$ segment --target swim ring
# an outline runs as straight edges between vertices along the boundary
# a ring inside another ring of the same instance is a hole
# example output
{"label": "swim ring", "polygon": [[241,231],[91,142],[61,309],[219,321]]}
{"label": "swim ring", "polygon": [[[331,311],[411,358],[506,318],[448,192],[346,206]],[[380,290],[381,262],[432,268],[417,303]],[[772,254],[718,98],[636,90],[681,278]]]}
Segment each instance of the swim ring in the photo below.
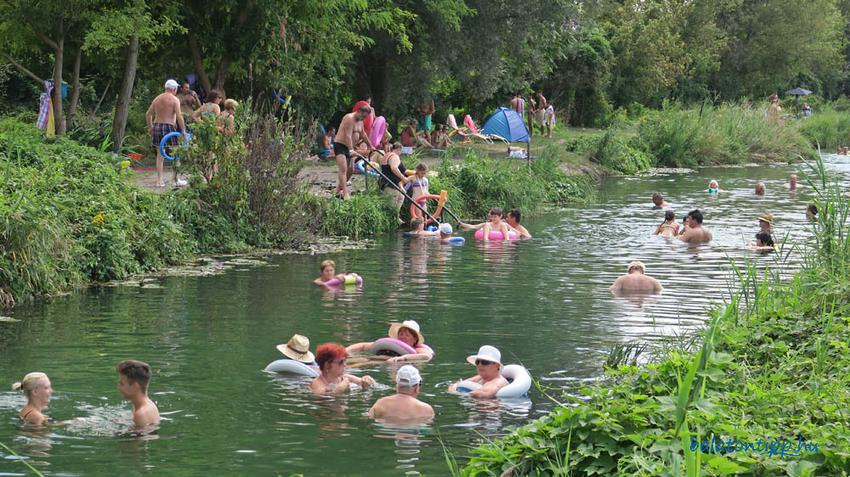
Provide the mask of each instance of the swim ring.
{"label": "swim ring", "polygon": [[[494,241],[499,241],[506,240],[502,232],[495,230],[491,230],[489,234],[489,240]],[[475,239],[479,240],[483,240],[484,236],[483,229],[478,229],[474,235]],[[518,240],[518,235],[511,229],[508,234],[507,240]]]}
{"label": "swim ring", "polygon": [[[164,146],[173,138],[178,138],[184,135],[180,132],[176,131],[166,134],[161,140],[159,146],[160,152],[163,158],[169,161],[178,160],[182,160],[178,157],[173,157],[168,154]],[[191,139],[192,135],[187,132],[186,135],[186,139],[182,146],[187,146]]]}
{"label": "swim ring", "polygon": [[465,241],[464,237],[457,236],[453,236],[447,239],[446,238],[446,242],[453,245],[462,245],[466,242]]}
{"label": "swim ring", "polygon": [[387,129],[387,123],[385,117],[381,116],[375,119],[368,132],[370,141],[373,147],[376,148],[380,147],[382,140]]}
{"label": "swim ring", "polygon": [[353,274],[345,274],[343,279],[336,277],[324,283],[324,285],[331,287],[335,287],[347,285],[351,285],[362,286],[363,280],[361,276]]}
{"label": "swim ring", "polygon": [[313,368],[301,362],[290,359],[280,359],[270,363],[265,367],[264,371],[272,373],[285,373],[306,376],[315,378],[319,376],[319,372]]}
{"label": "swim ring", "polygon": [[[501,372],[502,376],[508,380],[509,384],[498,391],[496,395],[497,398],[513,398],[526,396],[531,386],[531,377],[526,368],[520,365],[513,364],[503,366]],[[480,383],[465,380],[457,384],[456,390],[460,393],[467,393],[478,389],[482,386]]]}
{"label": "swim ring", "polygon": [[[437,200],[437,207],[430,217],[426,218],[426,223],[430,223],[434,221],[431,217],[438,217],[441,213],[444,205],[447,199],[447,191],[443,190],[440,195],[428,194],[420,196],[416,200],[417,204],[424,205],[427,200],[432,199]],[[415,204],[411,203],[410,208],[410,217],[416,217],[422,213],[416,206]]]}
{"label": "swim ring", "polygon": [[367,169],[364,164],[366,162],[363,160],[359,160],[355,162],[354,167],[355,171],[361,174],[368,174],[372,176],[380,177],[380,174],[372,167]]}
{"label": "swim ring", "polygon": [[368,352],[372,354],[377,354],[380,352],[389,352],[394,353],[399,356],[409,354],[415,354],[418,352],[406,343],[397,339],[385,337],[375,341],[368,349]]}

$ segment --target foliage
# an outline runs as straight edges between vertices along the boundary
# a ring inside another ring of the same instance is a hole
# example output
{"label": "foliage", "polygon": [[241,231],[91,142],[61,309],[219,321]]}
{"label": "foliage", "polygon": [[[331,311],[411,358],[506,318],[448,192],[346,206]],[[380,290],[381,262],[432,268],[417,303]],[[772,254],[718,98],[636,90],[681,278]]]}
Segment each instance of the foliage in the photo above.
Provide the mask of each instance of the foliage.
{"label": "foliage", "polygon": [[[475,449],[462,475],[615,476],[845,475],[850,459],[843,449],[850,440],[844,411],[850,403],[848,342],[850,330],[846,317],[850,307],[845,285],[850,268],[850,238],[847,232],[848,205],[838,186],[813,173],[811,182],[821,209],[827,211],[814,227],[818,246],[808,254],[804,268],[788,282],[768,270],[760,276],[752,266],[739,271],[740,290],[731,296],[727,304],[714,310],[697,350],[672,349],[645,366],[622,365],[607,372],[603,383],[582,389],[580,397],[567,396],[567,405],[503,438]],[[758,449],[736,447],[734,451],[705,451],[691,442],[712,441],[726,443],[730,440],[763,445]],[[763,441],[786,438],[789,447],[773,446],[771,456]],[[801,439],[810,445],[794,457]]]}
{"label": "foliage", "polygon": [[625,174],[635,174],[644,171],[653,165],[652,157],[643,151],[630,145],[626,138],[617,130],[613,128],[609,128],[603,136],[601,137],[591,158],[595,162],[612,170]]}
{"label": "foliage", "polygon": [[391,203],[385,196],[374,193],[353,195],[350,200],[344,201],[336,199],[329,200],[325,205],[322,227],[322,233],[331,236],[346,236],[361,239],[370,235],[386,233],[397,229],[399,224],[397,211],[393,210]]}
{"label": "foliage", "polygon": [[799,125],[799,129],[803,136],[807,138],[814,148],[819,146],[826,151],[830,151],[835,149],[840,146],[850,144],[850,116],[845,112],[840,112],[829,107],[818,108],[817,113],[800,121]]}

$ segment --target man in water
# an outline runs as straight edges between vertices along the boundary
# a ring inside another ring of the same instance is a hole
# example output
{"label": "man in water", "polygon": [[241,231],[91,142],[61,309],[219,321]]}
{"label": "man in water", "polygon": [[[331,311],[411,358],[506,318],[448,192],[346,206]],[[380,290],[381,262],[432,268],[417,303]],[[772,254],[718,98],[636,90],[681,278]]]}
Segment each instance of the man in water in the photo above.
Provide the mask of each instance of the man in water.
{"label": "man in water", "polygon": [[[186,129],[181,110],[181,104],[177,97],[178,83],[170,78],[165,84],[165,92],[158,95],[152,102],[146,113],[147,126],[152,145],[156,151],[157,187],[165,187],[162,177],[164,166],[164,159],[160,150],[160,143],[163,137],[169,133],[176,131],[177,124],[185,139],[186,135]],[[177,172],[175,167],[174,172],[174,180],[177,185],[183,185],[177,179]],[[176,145],[176,140],[172,139],[170,145]]]}
{"label": "man in water", "polygon": [[132,402],[132,416],[136,428],[140,429],[159,424],[160,416],[156,404],[149,398],[147,393],[151,372],[150,366],[144,362],[133,360],[127,360],[120,363],[116,368],[119,375],[118,390],[124,398]]}
{"label": "man in water", "polygon": [[[468,393],[470,397],[490,399],[495,397],[498,391],[502,388],[508,385],[508,381],[501,374],[502,363],[500,351],[494,347],[489,345],[485,345],[480,347],[478,354],[467,357],[467,362],[476,366],[477,374],[467,380],[481,385],[480,388]],[[454,383],[449,386],[449,392],[455,392],[459,383]]]}
{"label": "man in water", "polygon": [[624,292],[633,292],[656,293],[661,292],[663,288],[660,282],[656,279],[645,274],[645,265],[639,261],[633,261],[628,264],[627,274],[622,276],[618,277],[610,288],[613,293]]}
{"label": "man in water", "polygon": [[519,238],[524,239],[529,239],[533,237],[531,235],[525,227],[520,224],[521,218],[521,212],[517,209],[512,209],[508,211],[506,219],[507,224],[517,233]]}
{"label": "man in water", "polygon": [[179,91],[176,96],[180,102],[180,109],[185,121],[192,117],[194,111],[201,106],[201,102],[196,92],[192,90],[189,82],[183,82]]}
{"label": "man in water", "polygon": [[417,422],[433,419],[434,411],[430,405],[417,399],[420,392],[421,382],[421,377],[418,369],[410,365],[404,365],[396,372],[396,395],[382,397],[372,406],[368,412],[369,417],[390,422],[403,423],[412,421]]}
{"label": "man in water", "polygon": [[706,228],[702,226],[703,220],[702,213],[697,209],[688,213],[685,219],[685,226],[679,236],[679,239],[685,242],[694,244],[711,242],[712,237],[711,232]]}
{"label": "man in water", "polygon": [[755,195],[758,196],[762,197],[764,196],[766,191],[764,182],[758,182],[755,187]]}
{"label": "man in water", "polygon": [[353,173],[353,164],[351,156],[351,150],[354,149],[354,145],[364,141],[369,144],[369,140],[364,131],[363,126],[363,121],[371,112],[371,107],[367,105],[361,105],[356,112],[346,114],[343,118],[334,139],[333,149],[338,167],[338,180],[336,194],[345,200],[350,199],[350,194],[347,186],[347,182]]}
{"label": "man in water", "polygon": [[447,222],[440,224],[439,229],[438,228],[440,238],[442,243],[449,243],[449,239],[451,239],[453,235],[453,229],[450,223]]}
{"label": "man in water", "polygon": [[666,208],[670,206],[670,204],[664,200],[662,195],[659,191],[652,194],[653,210],[660,210]]}
{"label": "man in water", "polygon": [[798,178],[796,174],[792,174],[789,176],[789,180],[788,187],[790,191],[796,191],[797,187]]}

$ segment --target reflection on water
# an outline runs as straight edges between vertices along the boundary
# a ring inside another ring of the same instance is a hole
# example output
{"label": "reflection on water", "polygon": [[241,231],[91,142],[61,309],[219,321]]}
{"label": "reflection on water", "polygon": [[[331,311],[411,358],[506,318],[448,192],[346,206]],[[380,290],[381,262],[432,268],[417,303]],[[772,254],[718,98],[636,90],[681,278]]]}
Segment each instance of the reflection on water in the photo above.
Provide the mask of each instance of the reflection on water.
{"label": "reflection on water", "polygon": [[[530,241],[481,243],[471,239],[462,247],[442,245],[438,240],[387,237],[370,248],[320,256],[285,256],[262,259],[266,266],[228,261],[227,273],[157,278],[131,286],[88,290],[50,302],[21,307],[0,323],[0,379],[10,384],[31,370],[47,372],[55,390],[47,414],[58,420],[83,417],[67,426],[40,431],[21,431],[16,414],[25,401],[20,394],[0,390],[0,439],[49,475],[112,476],[120,465],[122,475],[175,475],[191,471],[213,475],[438,475],[447,473],[441,442],[461,457],[465,447],[500,435],[547,412],[553,404],[533,389],[529,400],[481,402],[447,393],[448,384],[476,372],[464,359],[485,343],[499,347],[505,363],[521,363],[557,397],[598,379],[609,347],[633,340],[651,342],[680,334],[703,323],[710,305],[722,302],[736,286],[731,266],[750,261],[758,266],[775,265],[790,273],[800,261],[799,254],[763,254],[750,249],[762,211],[775,215],[777,236],[799,245],[811,237],[804,213],[812,194],[803,181],[795,194],[783,188],[792,167],[723,168],[688,171],[659,170],[645,177],[613,178],[604,185],[599,203],[561,210],[525,223],[536,239]],[[356,390],[346,396],[316,397],[307,390],[308,379],[267,375],[261,369],[280,356],[274,348],[296,332],[309,337],[313,346],[329,341],[351,343],[384,337],[389,321],[417,320],[436,356],[433,362],[418,364],[424,380],[419,398],[436,408],[434,423],[409,429],[370,421],[365,413],[377,398],[393,393],[393,367],[369,362],[351,373],[372,375],[381,385],[373,390]],[[150,391],[165,419],[150,440],[117,436],[130,427],[130,410],[115,390],[115,364],[126,358],[144,359],[155,369]],[[664,212],[651,210],[650,195],[662,191],[680,219],[691,209],[699,208],[715,238],[710,245],[693,246],[652,235]],[[641,260],[665,288],[661,295],[613,296],[607,288],[632,260]],[[356,271],[364,277],[364,287],[330,292],[312,284],[321,260],[335,259],[338,271]],[[831,156],[829,168],[850,177],[850,163]],[[26,471],[0,452],[1,472]],[[714,197],[703,192],[710,178],[718,178],[723,191]],[[760,199],[752,193],[757,181],[765,182],[768,194]]]}

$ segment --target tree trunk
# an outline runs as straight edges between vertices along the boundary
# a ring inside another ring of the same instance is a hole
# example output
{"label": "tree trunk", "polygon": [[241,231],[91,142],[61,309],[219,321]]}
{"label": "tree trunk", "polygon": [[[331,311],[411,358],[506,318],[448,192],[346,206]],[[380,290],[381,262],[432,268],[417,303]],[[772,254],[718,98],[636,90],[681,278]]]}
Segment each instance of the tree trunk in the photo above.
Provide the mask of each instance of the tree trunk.
{"label": "tree trunk", "polygon": [[122,146],[125,134],[130,102],[137,69],[137,62],[139,51],[139,36],[132,36],[127,47],[125,69],[116,105],[111,136],[113,147],[113,152],[119,153]]}
{"label": "tree trunk", "polygon": [[53,74],[53,81],[54,85],[53,94],[53,107],[55,127],[55,131],[57,136],[64,134],[65,130],[61,90],[63,74],[64,41],[65,37],[64,24],[60,18],[54,48],[55,60]]}
{"label": "tree trunk", "polygon": [[44,86],[44,80],[36,75],[31,71],[16,61],[9,55],[3,52],[3,56],[13,65],[20,71],[26,75],[31,78],[39,84],[39,89],[42,89]]}
{"label": "tree trunk", "polygon": [[215,84],[213,88],[219,92],[225,98],[225,91],[224,86],[228,76],[229,72],[229,68],[231,61],[230,57],[227,53],[222,57],[216,72],[216,77]]}
{"label": "tree trunk", "polygon": [[67,122],[68,128],[73,128],[75,121],[81,91],[80,78],[80,72],[82,53],[82,47],[79,47],[76,52],[73,69],[72,78],[72,89],[68,111],[67,118]]}
{"label": "tree trunk", "polygon": [[207,93],[212,90],[212,85],[204,67],[200,49],[197,39],[194,34],[190,32],[188,36],[188,42],[192,56],[194,71],[198,74],[201,85]]}

